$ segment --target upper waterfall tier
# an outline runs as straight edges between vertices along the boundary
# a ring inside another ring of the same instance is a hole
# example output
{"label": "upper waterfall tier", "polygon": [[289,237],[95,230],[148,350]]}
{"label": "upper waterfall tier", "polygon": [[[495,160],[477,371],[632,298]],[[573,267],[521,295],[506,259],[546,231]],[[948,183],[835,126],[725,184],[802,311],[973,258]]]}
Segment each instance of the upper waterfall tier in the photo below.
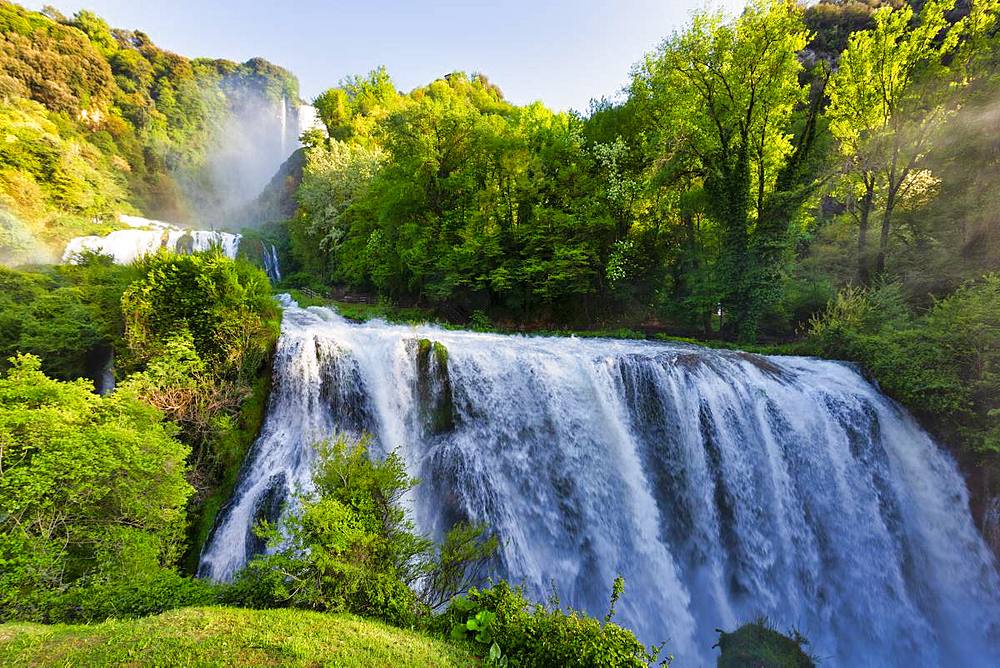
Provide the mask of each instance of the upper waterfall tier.
{"label": "upper waterfall tier", "polygon": [[993,666],[1000,637],[1000,587],[995,566],[969,515],[966,490],[953,462],[906,413],[846,364],[796,357],[766,357],[666,343],[501,336],[418,327],[350,323],[326,308],[300,309],[287,300],[267,417],[230,504],[224,509],[202,556],[201,575],[228,581],[262,545],[251,530],[256,518],[275,517],[298,485],[308,487],[314,442],[340,431],[374,433],[382,452],[397,448],[412,474],[423,481],[408,500],[419,528],[438,537],[459,518],[486,522],[500,535],[501,550],[494,569],[544,600],[553,585],[563,603],[603,616],[616,574],[627,582],[617,619],[649,642],[665,641],[678,666],[708,665],[717,627],[732,629],[741,622],[765,614],[782,630],[796,628],[811,640],[810,652],[834,666]]}
{"label": "upper waterfall tier", "polygon": [[169,223],[132,216],[121,215],[120,220],[132,228],[114,231],[104,236],[91,236],[77,237],[70,240],[63,254],[63,262],[72,262],[79,253],[89,251],[111,256],[116,263],[126,264],[163,248],[182,253],[199,252],[207,250],[214,246],[219,246],[227,257],[236,258],[241,235],[224,232],[182,229]]}

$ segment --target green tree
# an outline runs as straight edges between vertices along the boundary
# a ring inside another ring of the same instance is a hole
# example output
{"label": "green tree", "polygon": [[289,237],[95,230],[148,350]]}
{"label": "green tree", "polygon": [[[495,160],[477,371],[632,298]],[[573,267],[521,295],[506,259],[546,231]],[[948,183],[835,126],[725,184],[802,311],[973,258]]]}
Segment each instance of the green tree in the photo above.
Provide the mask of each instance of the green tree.
{"label": "green tree", "polygon": [[254,378],[276,337],[279,309],[271,297],[268,279],[262,270],[243,261],[232,261],[217,249],[201,254],[179,255],[165,252],[143,258],[137,264],[141,277],[130,285],[121,298],[125,321],[125,338],[133,365],[143,365],[161,352],[171,334],[186,328],[192,335],[198,354],[220,377],[242,381]]}
{"label": "green tree", "polygon": [[[962,98],[956,92],[967,83],[967,64],[996,21],[997,3],[993,0],[974,2],[970,15],[950,24],[947,15],[954,6],[954,0],[929,0],[914,19],[914,9],[907,3],[897,9],[885,6],[874,13],[875,27],[852,34],[829,85],[830,104],[827,113],[832,131],[846,160],[844,189],[854,203],[853,210],[858,225],[857,274],[859,282],[867,283],[872,272],[880,276],[886,269],[894,211],[906,198],[920,198],[935,181],[921,165],[937,139],[947,117],[959,106]],[[871,214],[880,210],[880,225],[877,251],[873,268],[867,244]]]}
{"label": "green tree", "polygon": [[82,578],[111,573],[126,575],[172,565],[179,554],[185,522],[185,506],[192,489],[185,480],[186,447],[175,439],[175,428],[163,420],[163,414],[125,390],[100,398],[85,381],[62,382],[46,378],[36,357],[20,356],[0,381],[0,615],[7,617],[28,614],[47,594],[58,592]]}
{"label": "green tree", "polygon": [[690,28],[669,38],[657,51],[646,58],[633,77],[632,96],[640,101],[658,129],[664,167],[686,177],[694,171],[706,193],[709,213],[721,228],[719,266],[720,299],[734,334],[742,338],[754,338],[762,305],[754,286],[756,269],[752,249],[754,234],[769,229],[763,222],[769,197],[775,190],[779,175],[794,151],[791,123],[794,111],[805,99],[806,91],[798,79],[802,67],[797,55],[809,38],[802,20],[802,10],[794,3],[781,0],[763,0],[751,3],[736,20],[727,20],[723,14],[697,13]]}
{"label": "green tree", "polygon": [[[302,182],[295,194],[304,214],[289,222],[294,250],[307,269],[325,278],[329,276],[331,257],[336,255],[340,244],[351,230],[351,220],[348,213],[355,202],[364,197],[383,159],[382,151],[378,147],[368,148],[357,144],[332,139],[308,149]],[[351,276],[345,270],[340,276]]]}
{"label": "green tree", "polygon": [[440,547],[417,533],[400,499],[418,482],[408,476],[401,460],[394,452],[381,461],[370,457],[368,437],[353,441],[343,437],[317,444],[317,459],[313,474],[314,492],[297,497],[292,514],[280,532],[272,528],[264,531],[274,541],[286,543],[276,554],[254,558],[236,583],[232,596],[237,600],[267,605],[288,605],[330,610],[344,610],[381,618],[399,624],[412,624],[415,619],[478,583],[479,566],[497,550],[497,539],[486,536],[484,527],[458,523],[448,534]]}

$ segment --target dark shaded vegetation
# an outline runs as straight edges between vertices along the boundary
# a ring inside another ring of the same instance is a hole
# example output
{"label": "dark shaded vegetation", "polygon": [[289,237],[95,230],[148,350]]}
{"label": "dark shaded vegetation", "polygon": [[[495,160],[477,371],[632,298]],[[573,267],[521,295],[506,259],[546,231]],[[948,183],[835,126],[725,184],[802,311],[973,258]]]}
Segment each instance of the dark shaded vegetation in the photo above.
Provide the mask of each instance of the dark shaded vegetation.
{"label": "dark shaded vegetation", "polygon": [[774,630],[766,620],[758,620],[744,625],[730,633],[721,631],[717,646],[720,654],[716,664],[718,668],[813,668],[816,664],[802,648],[809,643],[799,634],[794,631],[789,638]]}

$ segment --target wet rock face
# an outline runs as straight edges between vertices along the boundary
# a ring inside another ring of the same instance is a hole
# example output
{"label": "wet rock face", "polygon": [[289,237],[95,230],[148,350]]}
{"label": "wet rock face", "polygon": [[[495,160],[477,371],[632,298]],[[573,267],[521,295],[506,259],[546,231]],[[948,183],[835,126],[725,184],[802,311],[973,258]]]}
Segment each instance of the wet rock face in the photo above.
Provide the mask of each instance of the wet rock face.
{"label": "wet rock face", "polygon": [[192,235],[188,233],[180,237],[176,242],[176,246],[174,249],[177,253],[184,254],[190,254],[194,252],[194,239]]}
{"label": "wet rock face", "polygon": [[982,523],[983,535],[988,545],[995,555],[1000,555],[1000,495],[996,495],[988,500]]}

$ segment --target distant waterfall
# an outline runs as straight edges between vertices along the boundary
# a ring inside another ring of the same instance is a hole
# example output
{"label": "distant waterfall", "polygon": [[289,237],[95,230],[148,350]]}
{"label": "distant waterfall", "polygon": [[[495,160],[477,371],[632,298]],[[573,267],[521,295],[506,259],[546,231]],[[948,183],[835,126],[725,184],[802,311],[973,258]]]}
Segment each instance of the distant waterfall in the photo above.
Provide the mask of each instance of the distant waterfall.
{"label": "distant waterfall", "polygon": [[262,243],[261,255],[265,271],[272,283],[278,283],[281,279],[281,275],[279,262],[276,247],[272,244],[267,245]]}
{"label": "distant waterfall", "polygon": [[95,382],[95,388],[98,394],[102,395],[109,395],[114,391],[116,386],[114,349],[108,350],[106,358],[101,366],[99,375]]}
{"label": "distant waterfall", "polygon": [[299,137],[303,133],[309,130],[318,129],[325,131],[325,127],[319,118],[316,108],[310,105],[299,105],[297,112],[297,127]]}
{"label": "distant waterfall", "polygon": [[796,357],[766,357],[669,343],[565,338],[530,338],[347,321],[329,309],[296,307],[287,300],[267,417],[229,505],[224,509],[202,555],[200,575],[228,581],[262,545],[250,530],[257,517],[276,517],[290,490],[308,484],[313,442],[339,431],[374,433],[382,453],[398,448],[412,474],[423,480],[409,501],[419,528],[438,537],[457,519],[485,521],[499,533],[502,547],[496,570],[543,599],[553,585],[564,603],[602,616],[617,573],[627,582],[617,618],[648,642],[666,641],[679,666],[710,666],[716,627],[730,629],[763,613],[783,631],[795,627],[812,640],[809,650],[829,666],[995,666],[1000,646],[1000,586],[995,565],[968,512],[967,492],[954,463],[908,415],[846,364]]}
{"label": "distant waterfall", "polygon": [[287,146],[288,133],[287,120],[289,102],[287,97],[283,97],[281,102],[279,111],[280,131],[281,153],[282,156],[287,156],[289,153]]}
{"label": "distant waterfall", "polygon": [[111,256],[116,263],[127,264],[163,248],[180,253],[203,252],[217,245],[228,258],[235,258],[238,252],[241,235],[224,232],[200,230],[188,230],[160,221],[122,215],[121,221],[131,226],[131,229],[115,230],[104,236],[85,236],[71,239],[63,253],[63,262],[73,262],[80,253],[89,251]]}

